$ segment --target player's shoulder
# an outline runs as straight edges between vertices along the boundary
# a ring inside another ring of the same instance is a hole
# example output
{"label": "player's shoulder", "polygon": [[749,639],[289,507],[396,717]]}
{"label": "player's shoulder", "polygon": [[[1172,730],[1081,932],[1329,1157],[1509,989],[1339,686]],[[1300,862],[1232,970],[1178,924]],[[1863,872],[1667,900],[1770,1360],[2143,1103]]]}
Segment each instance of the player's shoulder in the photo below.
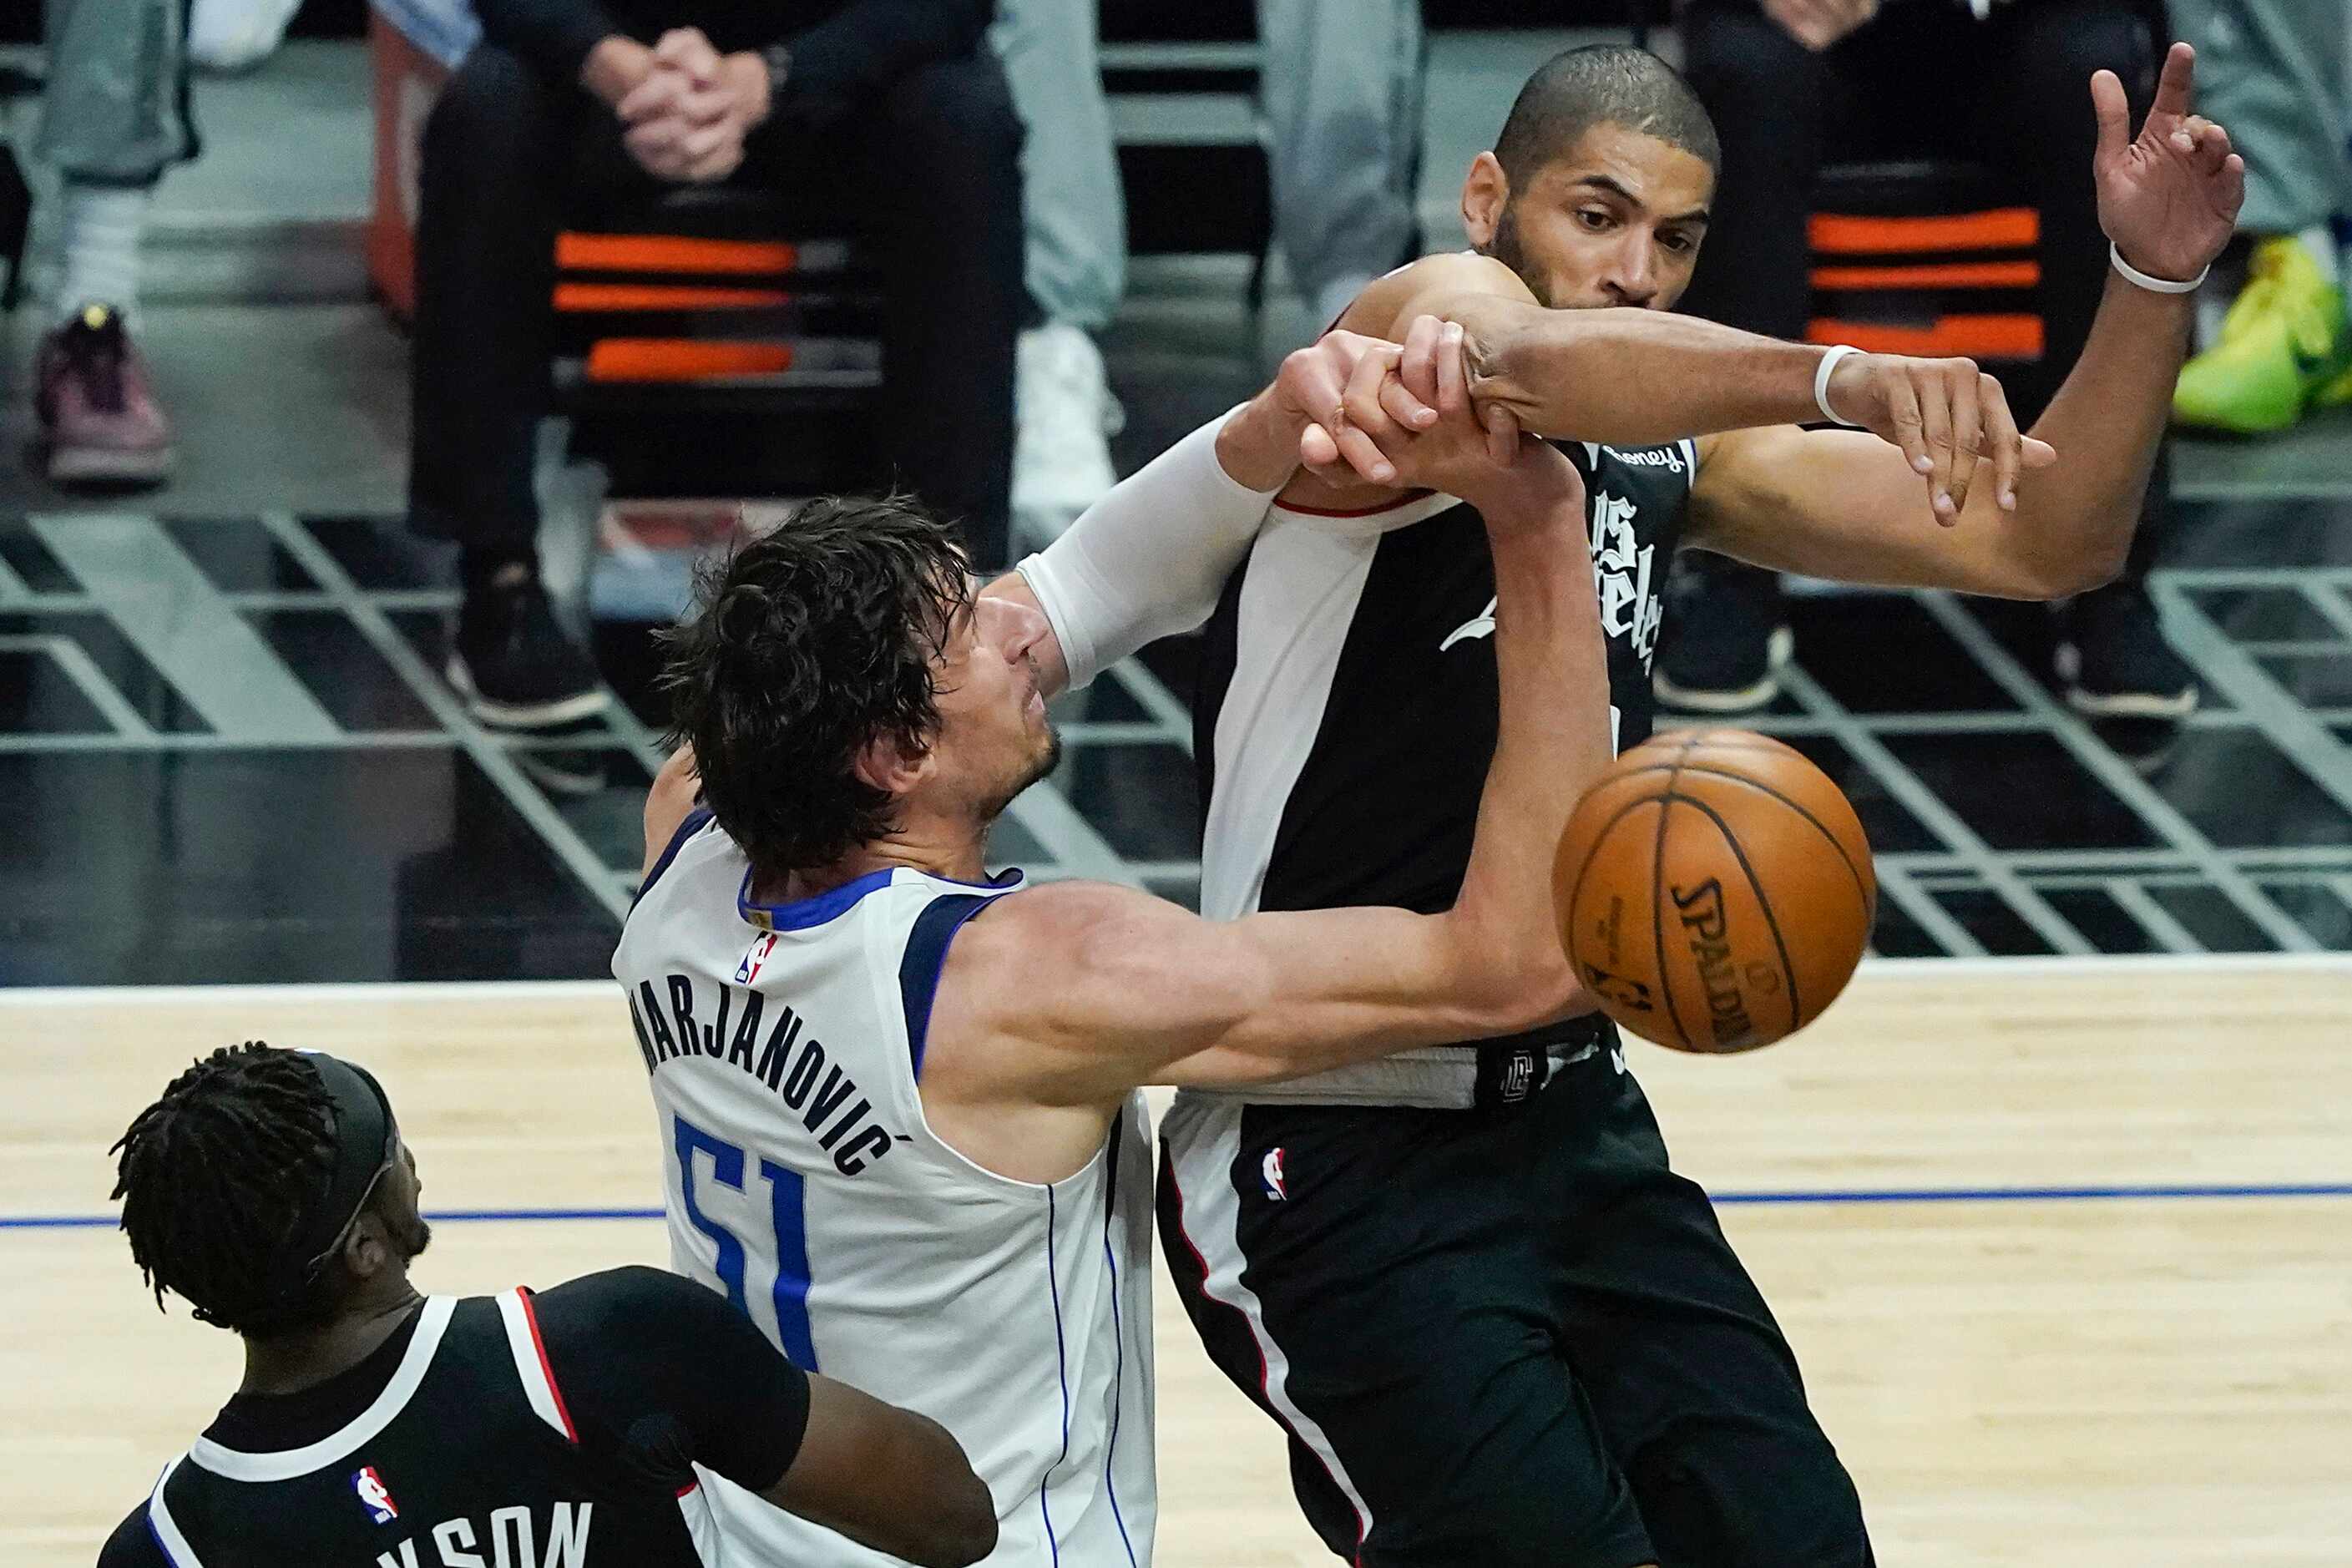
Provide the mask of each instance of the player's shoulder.
{"label": "player's shoulder", "polygon": [[[1037,1013],[1120,981],[1141,957],[1170,950],[1182,925],[1201,919],[1179,905],[1131,887],[1075,879],[1039,884],[993,900],[983,918],[972,920],[961,930],[947,955],[941,982],[955,993],[958,1013],[972,1022],[1022,1032],[1019,1024],[1034,1021]],[[1047,973],[1057,984],[1041,987],[1035,980]]]}
{"label": "player's shoulder", "polygon": [[144,1500],[120,1522],[100,1550],[97,1568],[170,1568],[170,1563],[157,1542],[148,1520],[148,1504]]}
{"label": "player's shoulder", "polygon": [[1014,945],[1034,952],[1040,943],[1062,944],[1100,933],[1129,922],[1185,916],[1181,907],[1137,889],[1099,881],[1071,879],[1035,884],[996,898],[990,906],[988,919],[971,921],[969,936],[978,947],[1003,950]]}
{"label": "player's shoulder", "polygon": [[667,1310],[690,1310],[708,1301],[726,1305],[712,1292],[679,1275],[647,1265],[625,1265],[576,1277],[542,1291],[530,1292],[534,1315],[544,1327],[590,1333],[618,1330]]}
{"label": "player's shoulder", "polygon": [[1488,256],[1465,250],[1425,256],[1373,280],[1362,290],[1337,325],[1371,336],[1389,336],[1399,317],[1414,305],[1441,296],[1476,293],[1527,298],[1526,286],[1508,267]]}

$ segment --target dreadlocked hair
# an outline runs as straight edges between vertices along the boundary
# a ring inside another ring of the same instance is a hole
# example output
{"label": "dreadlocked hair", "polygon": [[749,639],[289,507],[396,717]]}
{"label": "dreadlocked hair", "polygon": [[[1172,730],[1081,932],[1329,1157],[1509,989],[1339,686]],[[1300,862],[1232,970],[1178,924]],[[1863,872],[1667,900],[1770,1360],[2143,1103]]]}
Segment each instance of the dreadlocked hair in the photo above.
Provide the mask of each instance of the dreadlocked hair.
{"label": "dreadlocked hair", "polygon": [[299,1053],[250,1042],[217,1049],[177,1077],[109,1152],[121,1153],[113,1197],[123,1202],[121,1227],[161,1310],[167,1289],[190,1302],[198,1320],[242,1333],[281,1331],[324,1317],[317,1290],[287,1289],[289,1269],[309,1260],[289,1258],[309,1208],[319,1201],[331,1175],[334,1150],[334,1104],[316,1067]]}

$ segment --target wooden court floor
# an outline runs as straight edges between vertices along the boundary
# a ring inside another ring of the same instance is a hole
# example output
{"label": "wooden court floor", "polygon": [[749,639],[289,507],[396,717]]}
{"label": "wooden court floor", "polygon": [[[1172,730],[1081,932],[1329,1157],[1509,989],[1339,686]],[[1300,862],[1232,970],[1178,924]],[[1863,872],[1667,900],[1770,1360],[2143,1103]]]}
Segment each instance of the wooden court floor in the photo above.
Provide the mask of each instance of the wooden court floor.
{"label": "wooden court floor", "polygon": [[[1888,1567],[2352,1564],[2352,961],[2165,960],[1881,963],[1808,1036],[1745,1059],[1691,1059],[1629,1046],[1681,1164],[1724,1197],[1723,1218],[1798,1347],[1822,1420],[1853,1467]],[[79,1564],[234,1385],[236,1351],[229,1336],[154,1310],[112,1229],[21,1222],[109,1215],[107,1144],[193,1053],[245,1037],[337,1049],[376,1068],[403,1113],[440,1227],[418,1274],[425,1289],[467,1293],[665,1255],[657,1220],[525,1217],[447,1222],[446,1211],[638,1209],[658,1204],[656,1150],[639,1060],[614,995],[596,984],[0,994],[0,1564]],[[1274,1431],[1207,1367],[1163,1288],[1160,1316],[1161,1563],[1167,1568],[1328,1563],[1293,1513]]]}

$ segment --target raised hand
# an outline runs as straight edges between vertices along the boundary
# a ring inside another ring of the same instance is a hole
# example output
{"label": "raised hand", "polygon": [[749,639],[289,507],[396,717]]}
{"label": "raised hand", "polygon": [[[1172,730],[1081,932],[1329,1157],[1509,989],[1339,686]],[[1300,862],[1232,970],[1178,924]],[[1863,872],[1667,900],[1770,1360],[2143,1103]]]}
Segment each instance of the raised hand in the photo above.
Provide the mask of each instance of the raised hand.
{"label": "raised hand", "polygon": [[2181,281],[2195,278],[2219,255],[2234,232],[2244,195],[2244,165],[2223,126],[2193,112],[2194,49],[2183,42],[2171,46],[2148,116],[2136,137],[2130,133],[2126,90],[2112,71],[2095,72],[2090,87],[2098,127],[2094,169],[2101,227],[2130,266],[2157,278]]}

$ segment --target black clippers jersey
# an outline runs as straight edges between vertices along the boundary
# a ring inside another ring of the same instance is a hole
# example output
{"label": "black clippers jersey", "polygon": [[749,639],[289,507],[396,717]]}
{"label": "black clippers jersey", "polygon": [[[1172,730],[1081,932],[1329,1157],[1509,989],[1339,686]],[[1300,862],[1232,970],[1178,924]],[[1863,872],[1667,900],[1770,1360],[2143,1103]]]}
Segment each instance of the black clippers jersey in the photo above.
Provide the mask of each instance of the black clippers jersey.
{"label": "black clippers jersey", "polygon": [[511,1290],[496,1297],[428,1300],[395,1372],[369,1409],[330,1436],[299,1449],[259,1453],[235,1451],[204,1437],[164,1471],[147,1505],[147,1529],[173,1568],[656,1568],[701,1563],[712,1538],[703,1495],[691,1484],[642,1473],[582,1445],[547,1363],[528,1293]]}
{"label": "black clippers jersey", "polygon": [[[1202,912],[1229,919],[1254,911],[1384,904],[1437,913],[1457,897],[1498,728],[1498,676],[1493,649],[1495,577],[1482,520],[1468,504],[1433,495],[1360,516],[1330,516],[1276,506],[1206,626],[1194,747],[1204,807]],[[1649,671],[1658,639],[1665,578],[1696,477],[1696,447],[1688,442],[1632,450],[1562,443],[1586,483],[1595,577],[1607,641],[1612,731],[1620,751],[1648,737],[1654,710]]]}

